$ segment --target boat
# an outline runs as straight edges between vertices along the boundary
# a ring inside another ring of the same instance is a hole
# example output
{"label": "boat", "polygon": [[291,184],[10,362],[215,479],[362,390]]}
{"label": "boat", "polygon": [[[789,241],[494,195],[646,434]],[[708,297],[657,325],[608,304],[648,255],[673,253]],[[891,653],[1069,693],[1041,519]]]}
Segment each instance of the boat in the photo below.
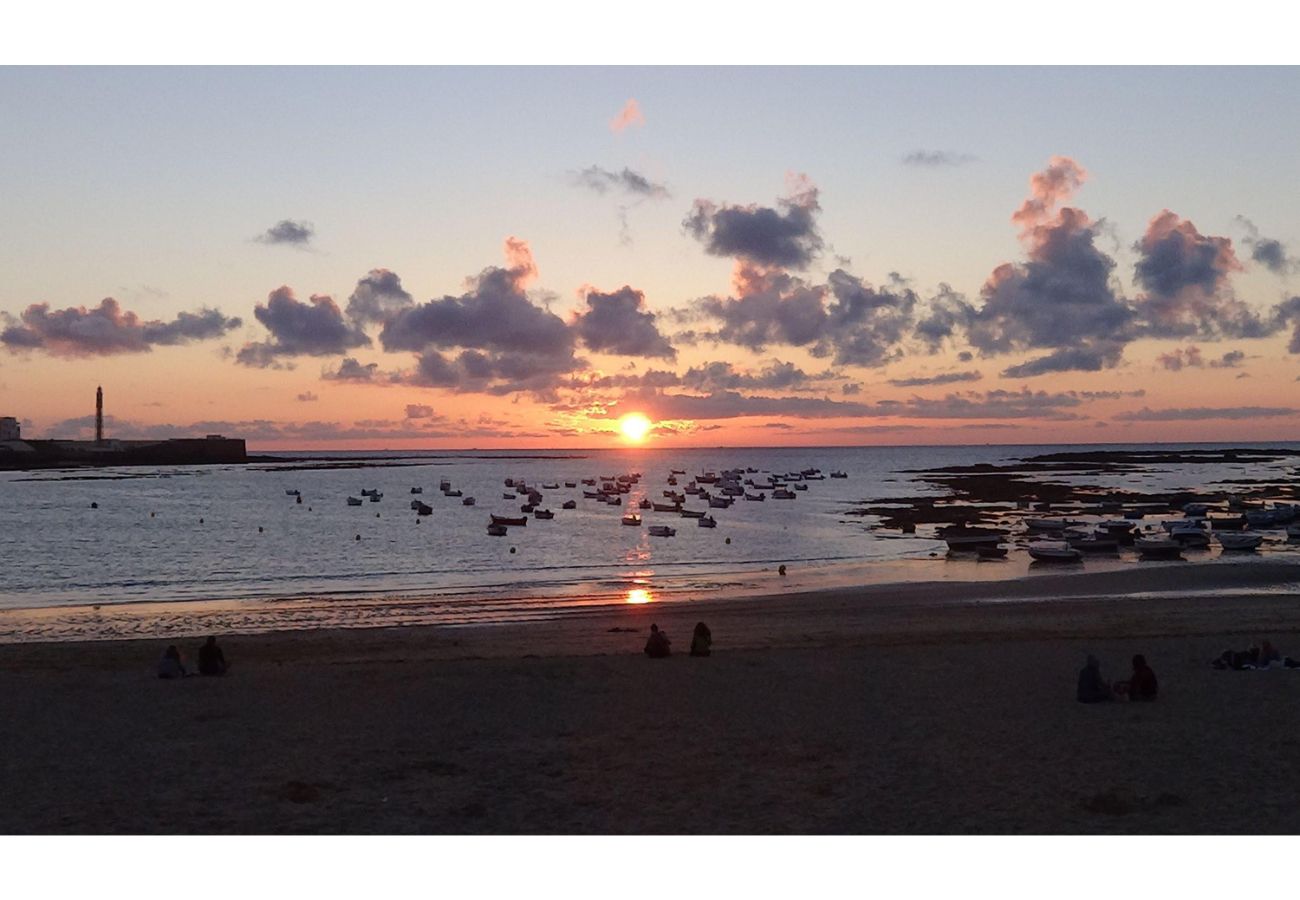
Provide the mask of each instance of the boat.
{"label": "boat", "polygon": [[715,528],[717,524],[715,519],[709,515],[702,515],[697,518],[697,525],[700,527],[711,528]]}
{"label": "boat", "polygon": [[647,498],[643,498],[638,505],[640,509],[651,509],[653,506],[652,502]]}
{"label": "boat", "polygon": [[956,525],[944,526],[938,530],[938,536],[947,543],[950,551],[977,550],[981,547],[999,545],[1007,536],[1006,531],[976,526]]}
{"label": "boat", "polygon": [[542,490],[555,490],[559,489],[559,484],[555,482],[542,483]]}
{"label": "boat", "polygon": [[1008,548],[999,544],[997,545],[979,545],[975,548],[979,558],[984,559],[1001,559],[1006,557],[1008,552]]}
{"label": "boat", "polygon": [[534,512],[534,518],[545,520],[550,520],[554,518],[554,512],[548,509],[539,509]]}
{"label": "boat", "polygon": [[1286,533],[1288,540],[1295,541],[1300,540],[1300,523],[1295,523],[1287,526]]}
{"label": "boat", "polygon": [[507,500],[513,500],[517,499],[517,495],[513,493],[503,492],[502,499]]}
{"label": "boat", "polygon": [[792,486],[795,491],[806,491],[809,489],[807,483],[796,483],[792,485]]}
{"label": "boat", "polygon": [[606,503],[609,505],[621,506],[622,504],[621,497],[617,496],[611,496],[606,499]]}
{"label": "boat", "polygon": [[835,479],[845,479],[848,477],[846,472],[840,471],[834,471],[830,474],[830,478]]}
{"label": "boat", "polygon": [[526,514],[533,513],[535,509],[535,505],[531,503],[527,503],[520,506],[520,511]]}
{"label": "boat", "polygon": [[762,492],[755,494],[747,492],[743,495],[746,501],[763,501],[766,499],[765,494],[761,493]]}
{"label": "boat", "polygon": [[286,489],[285,494],[288,496],[300,496],[300,491],[293,489]]}
{"label": "boat", "polygon": [[370,502],[379,502],[382,500],[383,494],[380,492],[376,492],[369,495]]}
{"label": "boat", "polygon": [[1176,528],[1170,531],[1170,537],[1186,548],[1204,548],[1210,545],[1210,537],[1208,533],[1198,528]]}
{"label": "boat", "polygon": [[659,512],[680,512],[681,506],[675,503],[671,504],[655,503],[650,504],[653,510]]}
{"label": "boat", "polygon": [[627,513],[621,517],[621,524],[628,526],[640,526],[642,522],[641,515],[634,513]]}
{"label": "boat", "polygon": [[417,516],[430,516],[433,512],[432,507],[416,500],[416,505],[412,508],[417,512]]}
{"label": "boat", "polygon": [[589,478],[587,479],[582,479],[581,482],[584,485],[591,486],[595,486],[597,480]]}
{"label": "boat", "polygon": [[594,499],[603,499],[604,497],[603,493],[599,491],[591,491],[583,490],[583,498]]}
{"label": "boat", "polygon": [[361,496],[366,497],[377,495],[382,496],[382,493],[376,489],[361,489]]}
{"label": "boat", "polygon": [[527,517],[509,517],[492,514],[490,518],[491,523],[508,526],[526,526],[528,522]]}
{"label": "boat", "polygon": [[698,519],[706,517],[706,513],[702,511],[691,510],[682,508],[680,511],[680,515],[684,518],[691,518]]}
{"label": "boat", "polygon": [[1135,539],[1134,545],[1141,558],[1173,558],[1181,555],[1182,545],[1171,537],[1153,534],[1140,536]]}
{"label": "boat", "polygon": [[562,504],[561,508],[567,510],[576,509],[577,505],[576,500],[567,500]]}
{"label": "boat", "polygon": [[423,493],[423,488],[419,486],[410,488],[410,493],[414,495]]}
{"label": "boat", "polygon": [[672,486],[675,486],[679,483],[675,477],[668,477],[667,483]]}
{"label": "boat", "polygon": [[795,499],[797,495],[793,491],[782,488],[774,490],[772,495],[774,499]]}
{"label": "boat", "polygon": [[1023,521],[1027,529],[1031,531],[1063,531],[1069,528],[1085,525],[1082,521],[1067,519],[1037,518],[1028,518]]}
{"label": "boat", "polygon": [[682,475],[686,474],[685,470],[670,469],[670,474],[675,475]]}
{"label": "boat", "polygon": [[347,505],[352,506],[361,506],[363,502],[362,499],[356,497],[348,496],[347,499]]}
{"label": "boat", "polygon": [[710,497],[708,501],[710,508],[728,508],[732,505],[732,501],[730,498],[722,497]]}
{"label": "boat", "polygon": [[565,488],[577,488],[577,482],[569,481],[565,481],[564,484]]}
{"label": "boat", "polygon": [[462,501],[462,505],[467,506],[471,506],[475,505],[475,498],[471,496],[467,497],[464,497]]}
{"label": "boat", "polygon": [[1081,560],[1083,555],[1080,550],[1070,546],[1067,541],[1035,541],[1028,544],[1027,549],[1030,556],[1037,561],[1050,562],[1076,562]]}
{"label": "boat", "polygon": [[648,533],[653,536],[670,537],[675,536],[677,529],[664,525],[653,525],[648,528]]}
{"label": "boat", "polygon": [[487,526],[487,533],[492,536],[507,536],[508,530],[506,526],[493,523]]}
{"label": "boat", "polygon": [[451,484],[449,480],[444,479],[439,482],[439,490],[445,493],[451,489]]}
{"label": "boat", "polygon": [[1230,532],[1217,535],[1223,551],[1252,551],[1258,548],[1263,541],[1263,536],[1253,532]]}
{"label": "boat", "polygon": [[444,496],[453,498],[457,497],[461,497],[463,493],[461,490],[457,489],[458,490],[444,490]]}

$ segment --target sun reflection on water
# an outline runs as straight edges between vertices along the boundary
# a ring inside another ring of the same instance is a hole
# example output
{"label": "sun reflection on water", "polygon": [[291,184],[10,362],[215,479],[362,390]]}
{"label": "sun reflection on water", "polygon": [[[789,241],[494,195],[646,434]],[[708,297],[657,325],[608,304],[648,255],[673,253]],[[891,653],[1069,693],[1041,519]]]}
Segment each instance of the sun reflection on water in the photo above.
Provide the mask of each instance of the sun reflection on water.
{"label": "sun reflection on water", "polygon": [[630,604],[646,604],[653,601],[653,596],[649,590],[640,588],[637,588],[628,590],[626,602]]}

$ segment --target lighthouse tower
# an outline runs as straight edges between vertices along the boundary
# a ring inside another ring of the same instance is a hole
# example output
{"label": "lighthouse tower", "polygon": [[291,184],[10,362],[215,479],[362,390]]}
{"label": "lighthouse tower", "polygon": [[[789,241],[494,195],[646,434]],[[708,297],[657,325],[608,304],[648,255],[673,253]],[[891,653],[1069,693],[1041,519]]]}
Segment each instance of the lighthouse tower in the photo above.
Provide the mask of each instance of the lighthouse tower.
{"label": "lighthouse tower", "polygon": [[95,440],[96,444],[103,444],[103,395],[102,386],[97,387],[96,402],[95,431]]}

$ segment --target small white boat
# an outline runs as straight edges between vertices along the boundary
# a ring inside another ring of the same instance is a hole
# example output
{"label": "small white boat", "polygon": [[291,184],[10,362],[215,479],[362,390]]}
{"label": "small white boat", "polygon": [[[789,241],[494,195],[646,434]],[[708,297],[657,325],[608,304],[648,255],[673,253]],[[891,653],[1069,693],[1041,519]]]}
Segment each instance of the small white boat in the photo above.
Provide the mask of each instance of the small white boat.
{"label": "small white boat", "polygon": [[1027,549],[1030,556],[1035,560],[1049,562],[1073,562],[1081,560],[1083,555],[1081,551],[1071,546],[1066,541],[1036,541],[1028,544]]}
{"label": "small white boat", "polygon": [[621,524],[627,526],[640,526],[642,522],[641,515],[634,513],[628,513],[621,517]]}
{"label": "small white boat", "polygon": [[1219,541],[1224,551],[1252,551],[1258,548],[1263,541],[1263,535],[1251,532],[1224,532],[1217,535]]}
{"label": "small white boat", "polygon": [[675,536],[677,530],[667,525],[653,525],[648,528],[648,533],[653,536],[670,537]]}

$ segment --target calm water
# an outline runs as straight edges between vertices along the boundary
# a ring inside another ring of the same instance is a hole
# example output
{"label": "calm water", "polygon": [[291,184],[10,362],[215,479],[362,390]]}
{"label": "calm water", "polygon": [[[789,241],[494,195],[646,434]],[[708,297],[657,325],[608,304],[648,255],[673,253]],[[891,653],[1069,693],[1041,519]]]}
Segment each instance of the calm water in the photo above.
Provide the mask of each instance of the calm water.
{"label": "calm water", "polygon": [[[927,492],[903,470],[1009,460],[1082,447],[958,447],[583,451],[580,458],[520,458],[518,453],[367,455],[358,468],[303,467],[299,464],[0,473],[0,609],[161,601],[277,600],[315,606],[348,599],[351,609],[384,609],[414,597],[466,622],[484,614],[517,619],[523,611],[639,598],[638,590],[657,598],[776,588],[775,566],[786,563],[802,587],[822,580],[899,572],[899,561],[928,560],[946,548],[924,526],[915,538],[871,533],[868,520],[845,514],[860,502]],[[620,516],[644,494],[661,501],[670,468],[693,473],[745,466],[777,473],[812,468],[848,471],[848,479],[815,481],[793,501],[737,502],[730,508],[711,510],[719,525],[710,531],[670,513],[644,512],[643,528],[620,526]],[[582,498],[582,487],[547,491],[543,506],[556,511],[554,521],[532,521],[499,539],[484,533],[489,513],[518,515],[520,502],[502,499],[506,476],[522,477],[535,486],[636,471],[644,475],[620,508]],[[1274,467],[1229,465],[1155,466],[1137,475],[1087,476],[1085,482],[1139,489],[1212,488],[1225,480],[1290,474],[1294,463]],[[469,508],[437,491],[443,477],[479,503]],[[418,524],[409,507],[413,485],[435,512]],[[382,490],[383,501],[350,508],[344,499],[364,489]],[[666,523],[679,529],[674,538],[650,537],[644,526]],[[993,577],[969,562],[970,578]],[[579,501],[576,511],[559,508],[569,498]],[[284,492],[300,490],[302,504]],[[1012,561],[1024,573],[1028,560]]]}

